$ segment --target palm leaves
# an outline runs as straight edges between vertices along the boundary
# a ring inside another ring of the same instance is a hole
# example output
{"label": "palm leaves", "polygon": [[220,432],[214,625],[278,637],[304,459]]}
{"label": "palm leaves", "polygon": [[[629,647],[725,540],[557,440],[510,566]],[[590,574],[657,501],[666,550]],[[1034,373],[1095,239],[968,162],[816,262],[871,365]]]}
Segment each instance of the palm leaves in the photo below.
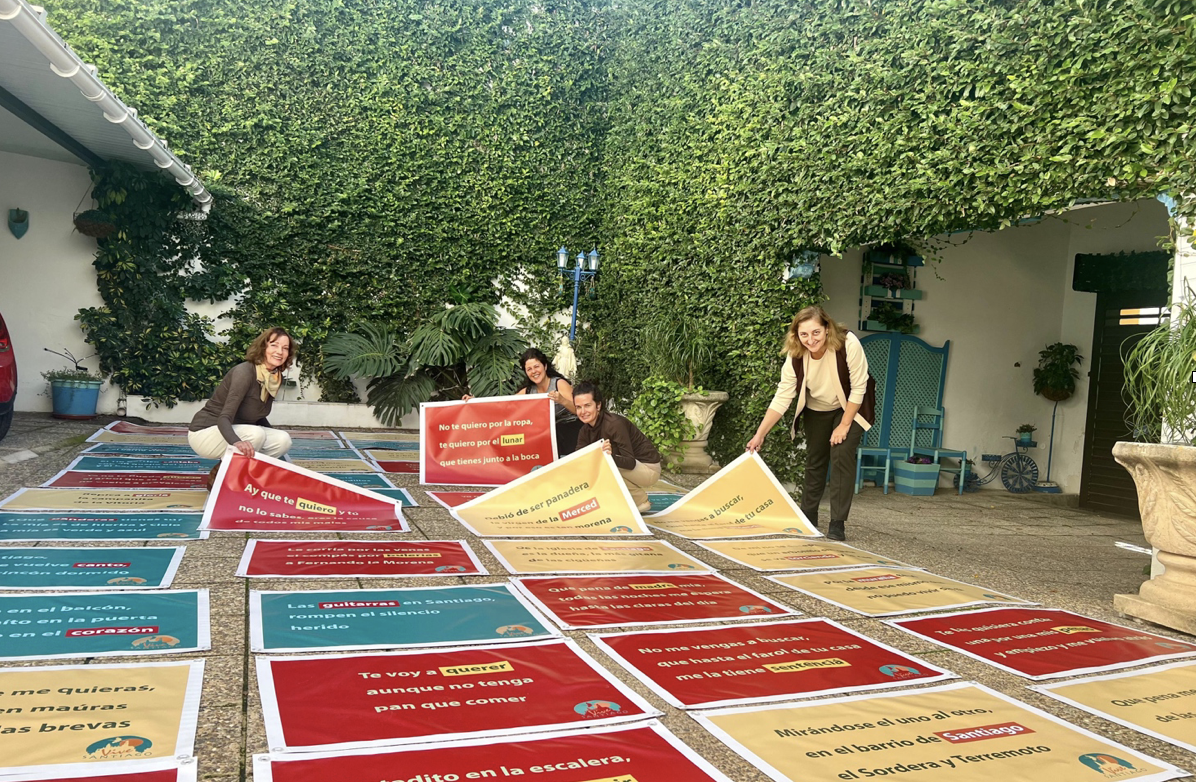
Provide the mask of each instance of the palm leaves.
{"label": "palm leaves", "polygon": [[438,398],[458,398],[467,391],[480,396],[500,395],[512,392],[522,375],[517,365],[517,358],[527,345],[519,331],[494,326],[499,314],[492,304],[468,302],[445,308],[418,326],[407,341],[402,341],[388,324],[364,323],[353,332],[333,334],[324,345],[324,365],[338,378],[369,378],[367,402],[384,425],[391,427],[420,404]]}

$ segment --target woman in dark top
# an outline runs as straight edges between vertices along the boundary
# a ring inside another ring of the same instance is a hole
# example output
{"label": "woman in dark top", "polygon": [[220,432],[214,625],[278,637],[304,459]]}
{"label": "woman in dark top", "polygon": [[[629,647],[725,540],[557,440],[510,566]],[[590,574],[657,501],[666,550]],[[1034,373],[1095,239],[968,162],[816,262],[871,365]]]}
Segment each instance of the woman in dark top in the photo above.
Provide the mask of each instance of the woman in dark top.
{"label": "woman in dark top", "polygon": [[651,511],[651,505],[647,489],[659,481],[662,469],[662,457],[653,443],[627,418],[604,410],[605,397],[593,383],[583,382],[577,386],[574,398],[578,417],[583,424],[576,443],[578,450],[601,440],[605,452],[611,455],[633,501],[641,512]]}
{"label": "woman in dark top", "polygon": [[[574,452],[581,427],[573,402],[573,390],[570,381],[554,368],[549,358],[540,349],[530,348],[519,357],[519,365],[526,377],[524,384],[516,391],[516,395],[545,394],[554,402],[557,449],[558,456],[563,456]],[[475,397],[466,393],[461,399],[468,400]]]}
{"label": "woman in dark top", "polygon": [[271,428],[266,418],[270,413],[274,397],[282,383],[282,372],[294,362],[291,336],[283,329],[278,327],[264,330],[247,349],[244,361],[229,371],[206,404],[194,417],[189,427],[188,441],[193,450],[202,458],[221,458],[229,446],[250,459],[259,451],[274,458],[284,456],[291,447],[291,438],[287,433]]}

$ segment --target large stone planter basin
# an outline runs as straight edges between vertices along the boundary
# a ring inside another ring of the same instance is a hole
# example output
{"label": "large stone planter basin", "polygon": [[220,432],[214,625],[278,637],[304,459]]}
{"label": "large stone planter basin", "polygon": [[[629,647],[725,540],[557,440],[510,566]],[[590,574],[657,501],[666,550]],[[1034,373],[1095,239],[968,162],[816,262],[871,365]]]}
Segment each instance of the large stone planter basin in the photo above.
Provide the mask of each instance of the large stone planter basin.
{"label": "large stone planter basin", "polygon": [[705,452],[710,432],[712,428],[714,415],[719,407],[729,399],[728,392],[711,391],[704,394],[690,393],[682,396],[681,404],[684,415],[695,428],[696,433],[693,439],[683,441],[681,459],[676,468],[679,472],[703,474],[717,472],[719,465]]}
{"label": "large stone planter basin", "polygon": [[1123,613],[1190,633],[1196,634],[1196,447],[1125,442],[1117,442],[1113,449],[1114,459],[1130,472],[1136,484],[1144,534],[1151,545],[1158,549],[1158,559],[1166,568],[1164,572],[1143,584],[1138,595],[1116,595],[1115,608]]}

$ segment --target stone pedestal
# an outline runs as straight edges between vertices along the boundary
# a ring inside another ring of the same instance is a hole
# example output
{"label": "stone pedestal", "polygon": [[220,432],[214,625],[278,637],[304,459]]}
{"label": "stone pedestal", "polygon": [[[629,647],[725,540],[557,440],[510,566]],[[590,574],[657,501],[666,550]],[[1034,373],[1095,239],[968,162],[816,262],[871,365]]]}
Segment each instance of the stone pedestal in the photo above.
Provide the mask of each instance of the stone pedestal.
{"label": "stone pedestal", "polygon": [[1144,533],[1151,545],[1157,549],[1159,562],[1165,567],[1164,572],[1143,584],[1138,595],[1116,595],[1115,607],[1121,613],[1196,635],[1196,447],[1123,442],[1118,442],[1113,449],[1114,458],[1130,472],[1136,484]]}
{"label": "stone pedestal", "polygon": [[677,472],[691,474],[713,474],[721,468],[705,451],[713,422],[713,418],[718,408],[730,398],[728,392],[711,391],[704,394],[691,393],[682,396],[681,402],[683,413],[697,431],[693,439],[683,441],[681,445],[681,459],[675,468]]}

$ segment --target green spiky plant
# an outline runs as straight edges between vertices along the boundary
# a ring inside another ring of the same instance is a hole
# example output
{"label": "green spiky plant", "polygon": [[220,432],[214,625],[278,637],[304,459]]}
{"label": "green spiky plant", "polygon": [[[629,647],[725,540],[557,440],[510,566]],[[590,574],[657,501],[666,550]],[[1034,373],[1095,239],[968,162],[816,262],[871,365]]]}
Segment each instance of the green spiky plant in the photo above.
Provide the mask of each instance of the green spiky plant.
{"label": "green spiky plant", "polygon": [[1128,404],[1127,417],[1134,440],[1187,445],[1196,444],[1196,384],[1193,380],[1196,369],[1196,296],[1190,286],[1186,286],[1184,299],[1171,307],[1171,319],[1145,335],[1124,357],[1124,395]]}
{"label": "green spiky plant", "polygon": [[458,399],[466,393],[487,396],[513,393],[523,378],[517,367],[517,357],[528,345],[518,330],[497,327],[498,313],[492,304],[479,302],[467,302],[447,306],[419,326],[407,340],[401,340],[389,325],[375,322],[362,324],[355,331],[333,334],[324,345],[324,365],[334,376],[342,379],[368,378],[367,401],[377,418],[386,426],[392,426],[423,402]]}

